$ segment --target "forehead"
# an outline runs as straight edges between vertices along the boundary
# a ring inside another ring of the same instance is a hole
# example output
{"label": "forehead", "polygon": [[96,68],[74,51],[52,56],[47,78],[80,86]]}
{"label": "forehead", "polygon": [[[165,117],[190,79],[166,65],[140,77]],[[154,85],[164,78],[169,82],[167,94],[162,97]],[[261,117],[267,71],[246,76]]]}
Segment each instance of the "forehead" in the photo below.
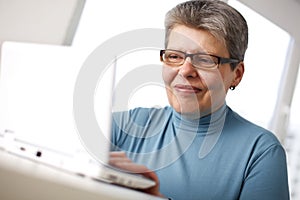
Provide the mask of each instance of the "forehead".
{"label": "forehead", "polygon": [[192,28],[182,25],[176,25],[171,31],[169,37],[167,48],[169,49],[173,49],[180,50],[186,52],[192,53],[199,52],[211,53],[212,54],[224,55],[228,52],[225,46],[222,42],[216,38],[209,32],[205,30]]}

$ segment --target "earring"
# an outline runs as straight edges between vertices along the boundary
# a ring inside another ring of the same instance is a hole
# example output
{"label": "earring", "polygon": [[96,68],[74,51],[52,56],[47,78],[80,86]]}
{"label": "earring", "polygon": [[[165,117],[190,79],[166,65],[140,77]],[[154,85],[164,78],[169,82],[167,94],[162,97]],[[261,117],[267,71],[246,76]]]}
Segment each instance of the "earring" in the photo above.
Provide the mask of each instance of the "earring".
{"label": "earring", "polygon": [[229,86],[230,90],[235,90],[235,87],[237,86],[230,86],[230,88]]}

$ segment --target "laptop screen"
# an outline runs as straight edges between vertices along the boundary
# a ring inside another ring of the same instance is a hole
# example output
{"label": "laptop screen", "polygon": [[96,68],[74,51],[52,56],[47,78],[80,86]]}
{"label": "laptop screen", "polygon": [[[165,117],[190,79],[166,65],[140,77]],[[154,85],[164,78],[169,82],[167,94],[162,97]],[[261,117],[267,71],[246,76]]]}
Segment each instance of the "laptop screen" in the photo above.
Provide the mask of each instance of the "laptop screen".
{"label": "laptop screen", "polygon": [[18,138],[40,146],[54,149],[71,154],[82,149],[83,147],[79,139],[74,122],[72,106],[74,85],[78,72],[84,60],[84,55],[70,47],[51,45],[28,44],[24,43],[6,42],[2,48],[0,88],[0,130],[10,130],[14,132]]}

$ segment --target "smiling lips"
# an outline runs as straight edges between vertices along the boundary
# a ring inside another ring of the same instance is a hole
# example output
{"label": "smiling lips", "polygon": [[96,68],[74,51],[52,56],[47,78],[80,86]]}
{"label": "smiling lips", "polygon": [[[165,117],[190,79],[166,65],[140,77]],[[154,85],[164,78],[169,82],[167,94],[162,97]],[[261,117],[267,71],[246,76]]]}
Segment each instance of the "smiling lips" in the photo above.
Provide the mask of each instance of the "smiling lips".
{"label": "smiling lips", "polygon": [[203,90],[199,88],[194,86],[190,85],[176,84],[174,87],[175,90],[179,92],[188,93],[198,93],[202,91]]}

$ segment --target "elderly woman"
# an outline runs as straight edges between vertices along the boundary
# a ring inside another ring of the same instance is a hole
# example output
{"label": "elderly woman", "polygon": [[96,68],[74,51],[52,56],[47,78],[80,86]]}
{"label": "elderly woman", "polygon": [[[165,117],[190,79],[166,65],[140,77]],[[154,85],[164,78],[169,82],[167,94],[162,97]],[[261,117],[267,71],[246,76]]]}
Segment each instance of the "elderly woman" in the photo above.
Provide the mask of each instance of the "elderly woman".
{"label": "elderly woman", "polygon": [[157,185],[144,191],[148,193],[173,199],[213,199],[220,200],[247,199],[282,200],[289,199],[289,194],[285,151],[280,143],[272,133],[248,121],[230,109],[224,100],[229,89],[234,90],[242,79],[244,72],[244,56],[247,48],[248,36],[247,23],[240,13],[222,1],[195,0],[180,4],[167,13],[165,21],[166,30],[165,43],[165,49],[160,51],[160,56],[163,63],[163,77],[169,102],[171,106],[163,108],[139,108],[126,112],[114,113],[114,125],[112,143],[119,152],[111,152],[111,164],[118,167],[134,172],[138,172],[156,181]]}

